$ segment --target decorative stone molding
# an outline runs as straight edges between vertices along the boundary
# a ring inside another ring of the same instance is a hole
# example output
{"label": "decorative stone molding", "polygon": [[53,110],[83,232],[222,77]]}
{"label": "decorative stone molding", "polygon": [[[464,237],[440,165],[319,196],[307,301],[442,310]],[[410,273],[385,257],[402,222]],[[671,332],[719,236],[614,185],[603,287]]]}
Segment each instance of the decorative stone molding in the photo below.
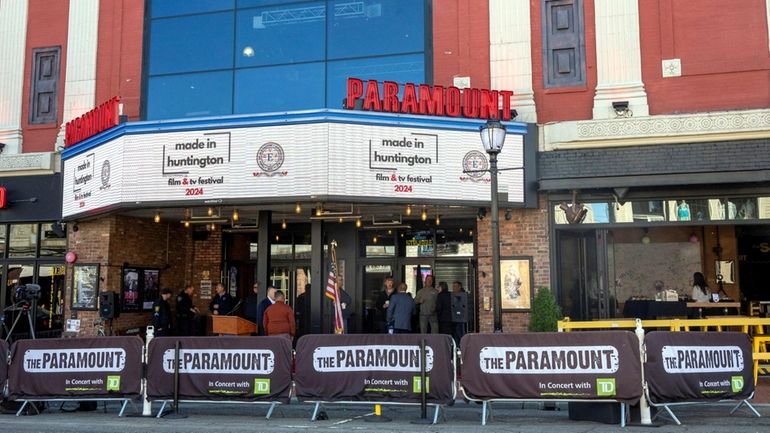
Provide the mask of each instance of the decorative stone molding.
{"label": "decorative stone molding", "polygon": [[640,118],[622,118],[606,120],[592,120],[557,123],[543,126],[543,145],[540,150],[552,150],[570,148],[673,143],[687,141],[691,142],[721,139],[732,139],[770,137],[770,109],[701,113],[682,115],[665,115]]}
{"label": "decorative stone molding", "polygon": [[28,2],[24,0],[3,1],[0,5],[0,60],[0,100],[0,142],[5,144],[4,153],[21,153],[22,143],[21,124],[26,40],[27,30]]}
{"label": "decorative stone molding", "polygon": [[23,175],[36,174],[31,172],[51,173],[55,172],[55,160],[53,152],[42,152],[40,153],[30,153],[10,155],[4,155],[0,156],[0,172],[3,176],[16,175]]}

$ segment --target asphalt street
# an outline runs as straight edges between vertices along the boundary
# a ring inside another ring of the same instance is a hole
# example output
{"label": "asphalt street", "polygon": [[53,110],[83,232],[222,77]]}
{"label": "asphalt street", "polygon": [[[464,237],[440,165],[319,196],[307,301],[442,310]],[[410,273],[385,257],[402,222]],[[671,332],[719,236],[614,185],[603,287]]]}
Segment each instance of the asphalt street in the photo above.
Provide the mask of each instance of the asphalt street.
{"label": "asphalt street", "polygon": [[[267,406],[259,405],[182,403],[179,411],[187,417],[179,419],[144,417],[129,414],[121,419],[117,416],[119,408],[117,403],[108,403],[105,413],[101,404],[96,412],[60,412],[58,403],[51,403],[41,415],[15,417],[11,414],[0,415],[0,432],[112,433],[139,432],[225,432],[229,433],[250,432],[352,431],[373,432],[458,432],[481,431],[488,432],[597,433],[622,431],[617,424],[569,420],[567,405],[560,403],[556,410],[543,410],[540,403],[496,403],[493,409],[493,419],[484,427],[480,426],[481,404],[459,402],[446,410],[437,425],[416,425],[411,422],[420,419],[420,407],[400,406],[383,407],[383,415],[392,418],[390,422],[377,423],[367,422],[374,407],[367,405],[325,405],[328,420],[310,422],[313,405],[294,403],[277,408],[270,420],[266,420]],[[678,426],[669,420],[657,421],[655,427],[628,425],[622,432],[770,432],[770,405],[756,405],[762,418],[756,418],[743,409],[730,416],[731,405],[717,404],[708,406],[696,405],[678,408],[675,412],[684,425]],[[76,405],[69,403],[65,408],[74,409]],[[161,407],[156,403],[153,407],[155,413]],[[427,416],[432,418],[432,407]]]}

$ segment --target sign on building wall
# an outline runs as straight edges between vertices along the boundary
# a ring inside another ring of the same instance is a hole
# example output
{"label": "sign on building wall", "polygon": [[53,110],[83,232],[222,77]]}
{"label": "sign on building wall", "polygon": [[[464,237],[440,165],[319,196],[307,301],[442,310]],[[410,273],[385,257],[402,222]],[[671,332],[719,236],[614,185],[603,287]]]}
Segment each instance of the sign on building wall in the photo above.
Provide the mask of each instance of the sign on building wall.
{"label": "sign on building wall", "polygon": [[[191,202],[208,200],[254,198],[275,201],[279,190],[281,202],[292,197],[311,197],[385,198],[411,203],[421,200],[442,200],[448,203],[483,204],[490,200],[490,175],[482,170],[488,169],[488,160],[480,143],[478,132],[329,122],[321,123],[126,135],[64,159],[64,183],[63,216],[69,217],[115,205],[161,202]],[[503,152],[499,156],[499,167],[508,169],[499,174],[499,192],[507,195],[509,204],[524,204],[524,164],[523,135],[508,134]]]}

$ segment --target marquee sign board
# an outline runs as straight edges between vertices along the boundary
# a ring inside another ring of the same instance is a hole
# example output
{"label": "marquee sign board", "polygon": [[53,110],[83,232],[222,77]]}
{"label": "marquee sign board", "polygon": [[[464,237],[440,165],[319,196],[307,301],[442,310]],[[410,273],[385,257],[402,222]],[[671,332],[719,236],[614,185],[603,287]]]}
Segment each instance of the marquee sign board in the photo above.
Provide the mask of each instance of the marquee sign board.
{"label": "marquee sign board", "polygon": [[[266,203],[305,197],[345,197],[351,200],[386,198],[393,202],[411,203],[430,200],[469,205],[484,205],[490,201],[490,179],[487,155],[483,152],[478,131],[438,128],[335,122],[293,124],[133,134],[129,131],[119,137],[63,157],[63,216],[67,218],[117,207],[162,202],[203,203],[212,200],[262,199]],[[524,204],[524,152],[523,135],[509,133],[503,151],[499,156],[499,167],[508,169],[499,173],[499,192],[508,196],[501,206]]]}

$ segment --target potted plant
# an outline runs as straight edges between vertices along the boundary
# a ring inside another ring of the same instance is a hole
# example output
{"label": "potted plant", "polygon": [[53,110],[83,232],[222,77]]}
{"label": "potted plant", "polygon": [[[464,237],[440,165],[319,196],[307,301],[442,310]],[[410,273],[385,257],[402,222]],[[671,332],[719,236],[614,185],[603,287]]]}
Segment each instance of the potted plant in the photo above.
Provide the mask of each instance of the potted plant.
{"label": "potted plant", "polygon": [[532,303],[529,326],[529,331],[534,332],[557,332],[557,322],[562,319],[562,311],[550,289],[546,287],[539,287]]}

